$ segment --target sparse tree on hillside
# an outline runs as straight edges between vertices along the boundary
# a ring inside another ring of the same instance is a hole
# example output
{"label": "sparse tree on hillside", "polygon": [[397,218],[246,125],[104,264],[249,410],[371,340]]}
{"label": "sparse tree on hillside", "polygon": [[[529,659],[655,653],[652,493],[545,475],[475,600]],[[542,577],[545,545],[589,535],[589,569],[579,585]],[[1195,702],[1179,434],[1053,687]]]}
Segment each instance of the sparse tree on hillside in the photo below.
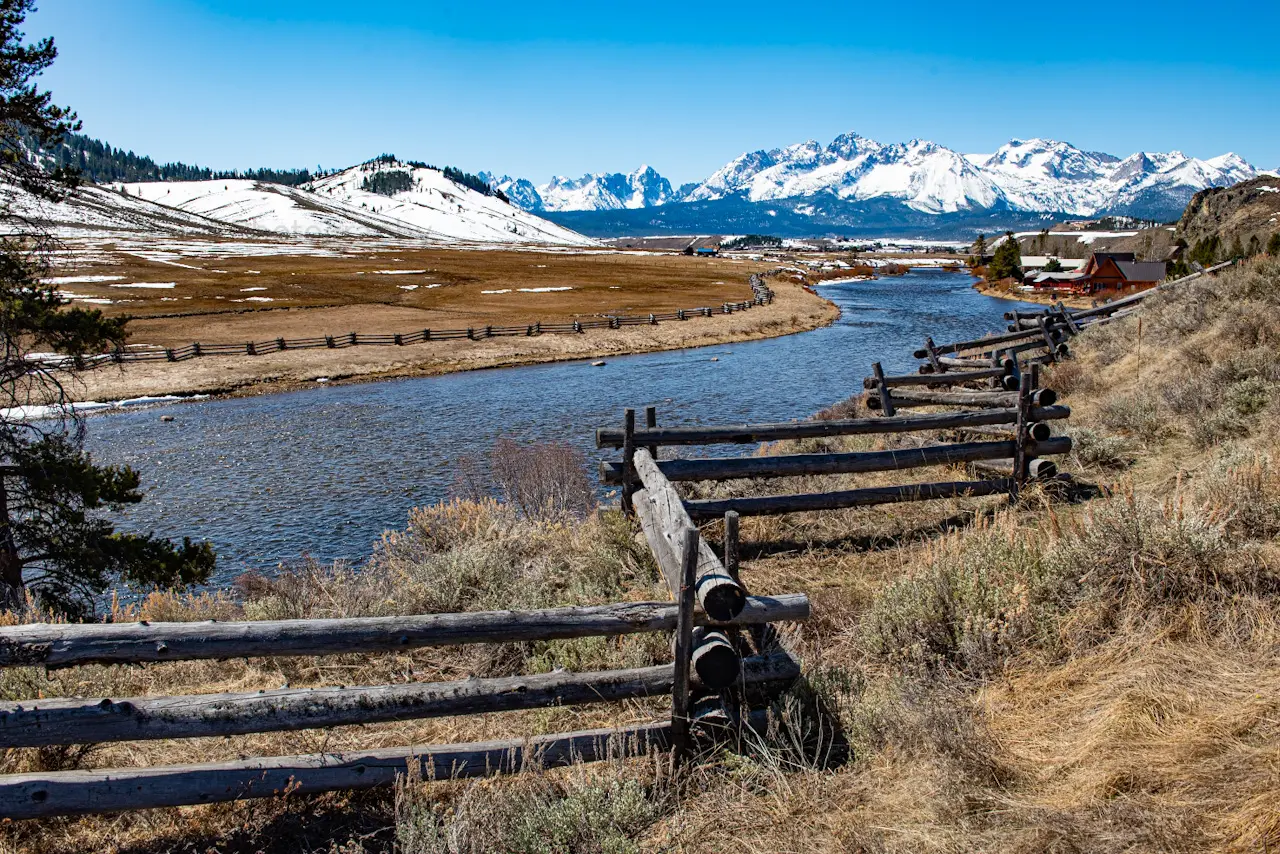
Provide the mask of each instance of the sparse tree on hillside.
{"label": "sparse tree on hillside", "polygon": [[1248,257],[1253,257],[1262,253],[1262,246],[1260,238],[1256,234],[1251,236],[1247,246],[1246,252]]}
{"label": "sparse tree on hillside", "polygon": [[1018,242],[1012,231],[1006,233],[1006,238],[995,250],[992,261],[987,268],[987,279],[990,283],[1009,278],[1021,279],[1023,275],[1021,267],[1021,256]]}
{"label": "sparse tree on hillside", "polygon": [[[73,615],[92,611],[94,597],[116,579],[133,584],[170,586],[206,580],[214,562],[209,545],[186,542],[180,547],[148,535],[121,534],[95,512],[141,501],[138,475],[126,467],[96,466],[82,447],[83,427],[68,406],[64,386],[95,363],[94,354],[121,347],[126,337],[124,320],[104,317],[100,311],[66,307],[66,301],[47,283],[49,239],[7,207],[0,212],[8,236],[0,239],[0,341],[5,349],[0,391],[7,414],[0,414],[0,607],[21,607],[29,593],[42,605]],[[34,0],[0,0],[0,169],[7,180],[44,199],[59,200],[73,191],[79,180],[74,170],[61,167],[45,172],[29,155],[22,141],[32,139],[49,148],[80,126],[73,112],[53,104],[50,93],[40,91],[33,81],[57,55],[51,38],[27,45],[20,29]],[[13,407],[42,406],[56,418],[27,422],[13,415]],[[33,355],[38,350],[59,354],[59,365]]]}
{"label": "sparse tree on hillside", "polygon": [[1232,259],[1238,260],[1246,257],[1245,250],[1241,242],[1239,235],[1234,238],[1228,257]]}
{"label": "sparse tree on hillside", "polygon": [[1275,232],[1269,239],[1266,250],[1267,254],[1273,258],[1280,257],[1280,232]]}
{"label": "sparse tree on hillside", "polygon": [[980,260],[986,253],[986,244],[985,235],[979,234],[974,244],[973,249],[974,253]]}

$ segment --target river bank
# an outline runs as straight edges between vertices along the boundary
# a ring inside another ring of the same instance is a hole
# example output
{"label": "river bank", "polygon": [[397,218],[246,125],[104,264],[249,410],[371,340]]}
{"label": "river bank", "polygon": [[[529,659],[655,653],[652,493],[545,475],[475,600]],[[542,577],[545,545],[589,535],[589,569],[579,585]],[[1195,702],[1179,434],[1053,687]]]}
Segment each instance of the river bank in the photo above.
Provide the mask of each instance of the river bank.
{"label": "river bank", "polygon": [[394,378],[435,376],[469,370],[583,360],[732,343],[782,336],[830,325],[839,315],[838,307],[797,283],[782,279],[769,282],[776,296],[771,304],[736,313],[613,330],[591,330],[581,334],[428,342],[400,347],[363,347],[279,352],[257,356],[209,356],[178,363],[150,362],[108,367],[87,375],[70,391],[75,401],[115,401],[129,398],[180,395],[246,396],[293,390],[323,383],[367,382]]}
{"label": "river bank", "polygon": [[1059,302],[1069,308],[1088,308],[1094,305],[1094,300],[1086,297],[1053,295],[1029,291],[1013,290],[1003,285],[989,283],[980,279],[974,282],[974,288],[984,295],[1002,299],[1046,305],[1055,305]]}

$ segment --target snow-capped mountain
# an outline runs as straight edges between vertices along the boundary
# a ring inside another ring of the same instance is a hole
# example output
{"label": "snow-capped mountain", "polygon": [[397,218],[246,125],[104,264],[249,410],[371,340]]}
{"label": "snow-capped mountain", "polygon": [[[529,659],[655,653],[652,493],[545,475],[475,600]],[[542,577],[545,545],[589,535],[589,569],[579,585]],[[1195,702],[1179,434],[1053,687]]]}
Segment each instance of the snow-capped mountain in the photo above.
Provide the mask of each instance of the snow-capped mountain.
{"label": "snow-capped mountain", "polygon": [[480,175],[496,189],[504,192],[513,203],[529,211],[598,210],[616,210],[655,207],[677,199],[668,180],[645,164],[630,173],[607,173],[588,174],[576,179],[556,175],[550,182],[536,187],[527,179],[513,179],[508,176],[496,178],[486,172]]}
{"label": "snow-capped mountain", "polygon": [[887,145],[851,133],[837,137],[828,147],[812,141],[769,152],[761,151],[745,154],[727,164],[684,198],[689,201],[717,200],[736,195],[754,202],[813,196],[825,192],[848,202],[885,197],[899,199],[915,210],[930,213],[951,213],[963,208],[986,208],[996,206],[1000,199],[999,190],[964,157],[932,142],[913,140],[904,144]]}
{"label": "snow-capped mountain", "polygon": [[875,200],[899,203],[916,212],[939,215],[989,210],[1086,216],[1115,212],[1174,219],[1195,192],[1206,187],[1229,185],[1258,175],[1256,169],[1233,153],[1201,161],[1181,153],[1139,153],[1123,159],[1105,153],[1084,151],[1064,142],[1039,139],[1013,140],[992,154],[964,154],[924,139],[887,145],[849,132],[824,145],[812,140],[773,150],[743,153],[701,183],[672,192],[669,182],[647,167],[629,175],[589,175],[573,180],[559,178],[535,188],[530,181],[502,178],[494,184],[525,209],[550,212],[607,211],[729,200],[754,204],[807,199],[828,210],[835,201],[851,204]]}

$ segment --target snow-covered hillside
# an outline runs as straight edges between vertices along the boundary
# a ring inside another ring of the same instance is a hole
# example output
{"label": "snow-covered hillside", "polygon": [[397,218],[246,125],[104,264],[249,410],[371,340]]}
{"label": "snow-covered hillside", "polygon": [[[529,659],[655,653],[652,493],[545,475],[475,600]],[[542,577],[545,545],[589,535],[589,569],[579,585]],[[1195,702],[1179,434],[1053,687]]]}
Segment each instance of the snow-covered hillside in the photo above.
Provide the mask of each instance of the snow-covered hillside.
{"label": "snow-covered hillside", "polygon": [[[243,179],[155,182],[85,186],[65,202],[51,203],[12,187],[6,191],[11,207],[63,236],[118,232],[174,235],[352,237],[387,237],[429,240],[444,243],[594,245],[594,241],[498,199],[459,184],[436,169],[380,160],[347,169],[301,188]],[[363,190],[366,180],[380,173],[395,174],[403,189],[388,196]]]}
{"label": "snow-covered hillside", "polygon": [[895,199],[914,211],[937,214],[993,209],[1089,216],[1110,211],[1177,213],[1196,191],[1212,186],[1225,186],[1256,176],[1257,170],[1233,153],[1202,161],[1178,152],[1134,154],[1123,160],[1110,154],[1084,151],[1064,142],[1036,139],[1011,141],[992,154],[963,154],[936,143],[923,140],[886,144],[848,132],[825,146],[813,140],[777,149],[744,153],[686,192],[672,192],[668,181],[647,167],[632,174],[590,175],[574,180],[559,178],[535,188],[531,182],[504,177],[495,182],[517,205],[533,211],[607,211],[684,202],[707,202],[733,198],[752,203],[821,196],[847,202]]}
{"label": "snow-covered hillside", "polygon": [[243,235],[247,233],[244,229],[192,213],[153,203],[141,197],[124,195],[116,189],[91,185],[80,188],[72,198],[63,202],[55,203],[33,195],[9,184],[0,188],[5,208],[25,219],[39,223],[57,237],[73,237],[111,233],[159,234],[193,236],[210,236]]}
{"label": "snow-covered hillside", "polygon": [[676,198],[669,181],[646,164],[630,173],[607,173],[588,174],[576,179],[556,175],[550,182],[536,187],[527,179],[514,179],[508,176],[496,177],[482,172],[481,177],[510,198],[512,203],[530,211],[597,210],[637,209],[662,205]]}
{"label": "snow-covered hillside", "polygon": [[[590,245],[593,241],[568,229],[558,226],[491,195],[485,195],[452,180],[436,169],[380,159],[319,179],[306,187],[309,196],[330,203],[334,202],[418,229],[435,237],[456,241]],[[365,189],[369,180],[379,174],[403,181],[406,188],[385,195]]]}
{"label": "snow-covered hillside", "polygon": [[427,237],[432,235],[421,228],[297,188],[248,180],[211,180],[184,182],[153,182],[113,185],[129,197],[134,197],[220,222],[253,230],[278,234],[306,236],[358,236]]}

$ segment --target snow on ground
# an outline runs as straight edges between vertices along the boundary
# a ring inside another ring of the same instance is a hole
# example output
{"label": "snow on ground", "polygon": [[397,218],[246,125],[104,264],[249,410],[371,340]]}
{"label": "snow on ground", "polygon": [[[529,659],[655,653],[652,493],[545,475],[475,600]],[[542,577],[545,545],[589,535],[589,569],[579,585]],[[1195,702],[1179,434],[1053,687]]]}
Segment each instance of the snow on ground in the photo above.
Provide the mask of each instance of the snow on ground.
{"label": "snow on ground", "polygon": [[44,284],[53,285],[108,282],[121,280],[126,277],[119,275],[84,275],[76,276],[65,276],[53,277],[43,280]]}
{"label": "snow on ground", "polygon": [[[556,244],[572,246],[598,246],[595,241],[514,207],[494,196],[487,196],[454,182],[439,171],[395,162],[380,161],[357,166],[318,180],[309,185],[312,196],[320,200],[332,201],[401,223],[446,241],[506,244]],[[366,181],[377,173],[402,172],[410,176],[412,188],[388,197],[362,189]]]}
{"label": "snow on ground", "polygon": [[126,283],[110,284],[109,287],[114,288],[141,289],[172,289],[176,287],[177,282],[165,282],[163,283]]}
{"label": "snow on ground", "polygon": [[517,288],[518,292],[527,293],[535,293],[558,292],[574,290],[572,286],[560,286],[558,287],[545,287],[523,288]]}
{"label": "snow on ground", "polygon": [[84,401],[65,406],[49,405],[31,405],[0,409],[0,419],[8,421],[33,421],[61,417],[69,410],[77,414],[85,414],[105,410],[159,405],[187,401],[195,401],[208,399],[209,395],[199,394],[186,396],[145,396],[110,402]]}
{"label": "snow on ground", "polygon": [[511,289],[499,289],[497,290],[482,290],[480,294],[488,295],[507,294],[511,292]]}

